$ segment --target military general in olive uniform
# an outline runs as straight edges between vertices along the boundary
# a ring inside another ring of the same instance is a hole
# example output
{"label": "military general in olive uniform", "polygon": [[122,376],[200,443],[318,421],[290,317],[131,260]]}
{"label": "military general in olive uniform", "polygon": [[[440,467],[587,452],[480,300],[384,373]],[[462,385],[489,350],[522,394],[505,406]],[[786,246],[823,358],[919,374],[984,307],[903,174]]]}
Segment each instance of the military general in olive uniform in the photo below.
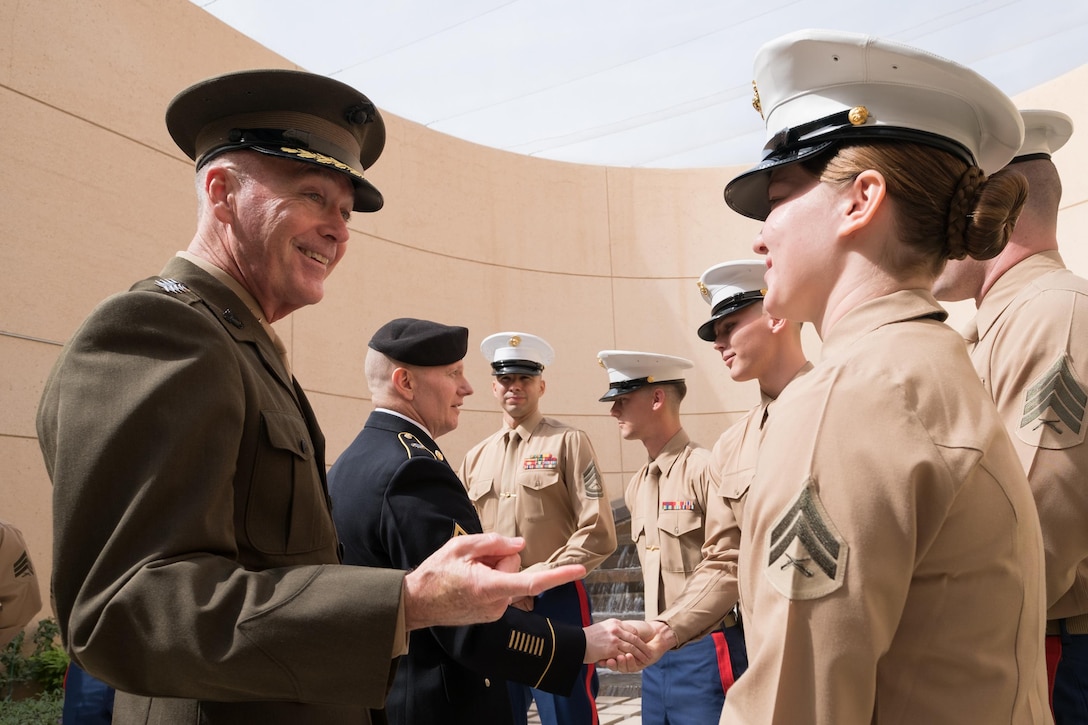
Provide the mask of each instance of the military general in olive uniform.
{"label": "military general in olive uniform", "polygon": [[[37,417],[38,438],[54,489],[53,591],[59,625],[69,653],[87,672],[117,688],[114,723],[305,724],[368,723],[368,708],[381,706],[390,680],[392,658],[405,650],[407,631],[438,624],[460,624],[498,618],[510,600],[554,583],[546,573],[530,577],[509,572],[519,542],[492,537],[460,537],[411,572],[339,566],[339,548],[326,491],[324,438],[272,323],[322,298],[325,280],[346,252],[351,213],[377,211],[383,196],[363,177],[386,141],[382,116],[366,96],[341,82],[297,71],[261,70],[229,74],[196,84],[177,95],[167,111],[167,126],[181,150],[196,161],[197,230],[188,247],[154,276],[99,304],[63,349],[45,386]],[[585,573],[575,566],[555,578],[562,582]]]}

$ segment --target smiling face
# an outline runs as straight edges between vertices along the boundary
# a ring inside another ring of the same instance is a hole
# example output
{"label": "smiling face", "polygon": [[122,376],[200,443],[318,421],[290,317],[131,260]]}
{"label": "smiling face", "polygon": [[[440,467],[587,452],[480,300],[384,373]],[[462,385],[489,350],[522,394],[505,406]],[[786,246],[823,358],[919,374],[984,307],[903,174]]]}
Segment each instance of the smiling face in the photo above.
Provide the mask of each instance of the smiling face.
{"label": "smiling face", "polygon": [[492,386],[494,395],[500,403],[507,421],[516,424],[536,413],[539,407],[539,401],[545,390],[545,382],[541,376],[513,373],[509,373],[494,377]]}
{"label": "smiling face", "polygon": [[836,234],[834,213],[842,204],[841,193],[830,184],[822,183],[798,163],[774,169],[768,189],[768,195],[771,208],[753,248],[756,253],[766,256],[767,270],[765,277],[768,292],[764,300],[764,310],[775,318],[799,321],[817,321],[823,313],[831,285],[835,279],[833,244]]}
{"label": "smiling face", "polygon": [[763,310],[762,304],[757,302],[749,305],[716,321],[714,326],[715,338],[713,347],[721,356],[723,361],[729,369],[731,378],[736,381],[741,382],[760,378],[770,366],[775,356],[771,318]]}
{"label": "smiling face", "polygon": [[412,400],[412,406],[426,428],[435,439],[456,429],[459,421],[459,412],[465,398],[474,392],[464,373],[464,364],[462,360],[449,365],[428,367],[411,366],[410,371],[416,380],[415,395]]}
{"label": "smiling face", "polygon": [[275,321],[304,306],[316,303],[323,298],[325,280],[343,256],[349,236],[347,225],[354,201],[354,189],[345,175],[308,164],[264,156],[251,151],[241,163],[225,169],[228,197],[216,212],[229,228],[226,251],[235,270],[230,270],[256,299],[269,321]]}

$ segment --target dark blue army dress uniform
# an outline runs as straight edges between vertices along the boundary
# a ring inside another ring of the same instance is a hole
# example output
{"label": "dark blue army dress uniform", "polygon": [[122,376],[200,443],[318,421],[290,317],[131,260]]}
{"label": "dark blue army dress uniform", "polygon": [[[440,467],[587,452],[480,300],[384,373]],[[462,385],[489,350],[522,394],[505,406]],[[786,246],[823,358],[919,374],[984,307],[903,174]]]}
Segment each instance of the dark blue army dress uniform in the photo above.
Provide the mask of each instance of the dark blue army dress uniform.
{"label": "dark blue army dress uniform", "polygon": [[[329,471],[330,493],[334,502],[334,518],[344,546],[344,564],[412,569],[454,535],[482,532],[479,519],[461,484],[434,441],[421,428],[396,415],[375,410],[355,440]],[[570,692],[579,671],[586,641],[581,629],[551,622],[545,617],[510,608],[496,623],[460,627],[435,627],[411,632],[408,654],[401,658],[385,708],[389,722],[416,725],[427,723],[510,723],[512,719],[505,679],[525,682],[549,691]]]}
{"label": "dark blue army dress uniform", "polygon": [[[344,564],[405,569],[414,568],[455,535],[482,533],[480,520],[462,484],[429,433],[400,413],[378,407],[369,417],[361,432],[330,469],[328,479],[335,523],[344,548]],[[513,723],[506,680],[526,683],[548,691],[567,693],[573,688],[586,650],[583,629],[510,607],[497,622],[461,627],[434,627],[410,632],[408,655],[400,658],[384,714],[390,723],[405,725],[447,724],[486,725]],[[369,346],[407,364],[446,365],[464,358],[468,330],[403,318],[385,325]],[[388,346],[375,342],[387,333],[398,339],[381,338]],[[449,330],[459,331],[450,344]],[[411,337],[413,348],[402,344]]]}

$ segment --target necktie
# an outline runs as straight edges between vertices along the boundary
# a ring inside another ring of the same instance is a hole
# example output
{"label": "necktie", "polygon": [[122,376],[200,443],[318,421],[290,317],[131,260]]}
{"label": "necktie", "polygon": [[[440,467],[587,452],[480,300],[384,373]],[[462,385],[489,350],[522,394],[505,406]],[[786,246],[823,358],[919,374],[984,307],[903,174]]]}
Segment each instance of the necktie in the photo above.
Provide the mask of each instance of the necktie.
{"label": "necktie", "polygon": [[643,560],[644,564],[645,594],[645,615],[648,620],[660,613],[661,580],[660,567],[660,551],[657,520],[660,513],[660,498],[659,487],[661,470],[657,462],[651,462],[648,467],[639,496],[639,504],[644,517],[645,525],[643,544],[644,548]]}
{"label": "necktie", "polygon": [[508,536],[518,536],[518,529],[516,511],[516,499],[518,492],[516,479],[521,460],[519,453],[520,437],[516,429],[507,432],[501,479],[497,487],[498,499],[498,510],[496,518],[496,532]]}

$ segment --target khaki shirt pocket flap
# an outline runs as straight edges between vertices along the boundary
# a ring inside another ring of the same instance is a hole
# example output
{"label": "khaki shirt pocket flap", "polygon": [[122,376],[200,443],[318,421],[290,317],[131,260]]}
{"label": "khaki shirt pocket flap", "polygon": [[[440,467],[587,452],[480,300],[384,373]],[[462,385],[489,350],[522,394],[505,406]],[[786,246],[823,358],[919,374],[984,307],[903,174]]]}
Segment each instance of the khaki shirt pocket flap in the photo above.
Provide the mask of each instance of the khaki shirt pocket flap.
{"label": "khaki shirt pocket flap", "polygon": [[661,532],[674,537],[679,537],[703,527],[703,512],[691,510],[660,511],[658,518],[658,528]]}
{"label": "khaki shirt pocket flap", "polygon": [[477,501],[493,490],[494,478],[481,478],[474,481],[471,485],[468,491],[469,498],[473,501]]}
{"label": "khaki shirt pocket flap", "polygon": [[522,473],[518,480],[518,484],[522,487],[538,491],[545,489],[558,483],[560,479],[558,470],[536,470]]}
{"label": "khaki shirt pocket flap", "polygon": [[719,495],[726,499],[733,500],[738,500],[743,498],[747,493],[755,472],[755,468],[748,468],[723,474],[718,490]]}

